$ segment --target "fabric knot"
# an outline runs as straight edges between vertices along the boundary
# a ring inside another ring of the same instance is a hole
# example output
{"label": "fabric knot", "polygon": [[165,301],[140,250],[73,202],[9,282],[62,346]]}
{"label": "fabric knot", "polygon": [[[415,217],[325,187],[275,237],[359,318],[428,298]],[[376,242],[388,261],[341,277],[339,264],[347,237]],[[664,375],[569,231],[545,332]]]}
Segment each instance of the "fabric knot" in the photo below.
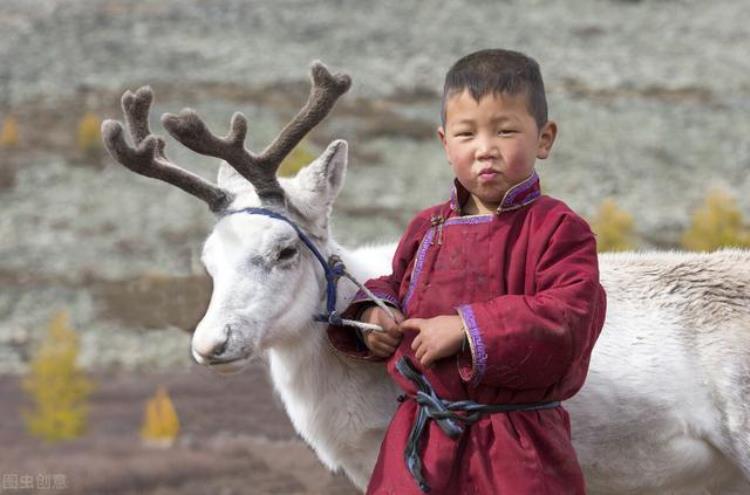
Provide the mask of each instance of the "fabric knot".
{"label": "fabric knot", "polygon": [[[434,420],[440,428],[449,438],[456,439],[464,432],[465,426],[476,422],[482,414],[517,411],[526,411],[553,408],[560,405],[559,401],[524,404],[486,405],[469,400],[451,401],[440,399],[437,395],[428,379],[421,373],[415,369],[408,357],[404,356],[395,365],[400,374],[412,382],[418,389],[413,399],[417,402],[417,414],[408,438],[404,454],[404,458],[407,468],[423,492],[427,493],[431,490],[422,473],[422,463],[419,451],[419,442],[429,419]],[[455,411],[462,411],[461,415]]]}

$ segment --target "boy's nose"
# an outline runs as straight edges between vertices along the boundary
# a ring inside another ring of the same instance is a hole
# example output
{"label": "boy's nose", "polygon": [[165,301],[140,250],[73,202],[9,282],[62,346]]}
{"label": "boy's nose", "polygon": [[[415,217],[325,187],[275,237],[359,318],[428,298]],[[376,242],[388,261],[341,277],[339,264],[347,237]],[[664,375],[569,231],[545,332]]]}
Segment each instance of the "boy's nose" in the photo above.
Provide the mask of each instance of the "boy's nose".
{"label": "boy's nose", "polygon": [[476,153],[476,159],[481,161],[482,160],[494,159],[499,156],[499,152],[497,148],[493,145],[487,144],[489,145],[481,145],[477,148]]}
{"label": "boy's nose", "polygon": [[476,160],[481,161],[495,159],[499,156],[495,150],[483,150],[485,151],[479,151],[476,155]]}
{"label": "boy's nose", "polygon": [[477,161],[478,160],[494,158],[497,158],[499,152],[495,144],[494,140],[484,136],[479,139],[477,143],[476,153],[475,153]]}

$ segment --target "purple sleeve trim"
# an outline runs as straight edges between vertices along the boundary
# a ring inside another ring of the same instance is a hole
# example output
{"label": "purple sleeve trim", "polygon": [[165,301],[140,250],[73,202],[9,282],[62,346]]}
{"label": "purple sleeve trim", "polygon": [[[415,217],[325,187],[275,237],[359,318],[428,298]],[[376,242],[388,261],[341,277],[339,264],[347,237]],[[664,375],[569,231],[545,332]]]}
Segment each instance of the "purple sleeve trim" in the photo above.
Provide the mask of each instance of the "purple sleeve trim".
{"label": "purple sleeve trim", "polygon": [[[398,299],[392,295],[387,293],[378,291],[376,290],[372,290],[372,293],[377,297],[390,304],[396,308],[400,310],[400,305]],[[360,303],[366,301],[371,301],[371,298],[364,292],[360,289],[355,295],[353,299],[350,304]]]}
{"label": "purple sleeve trim", "polygon": [[480,382],[485,372],[487,359],[486,349],[482,339],[480,330],[477,324],[475,315],[470,305],[462,305],[457,308],[462,317],[471,338],[471,346],[473,362],[473,370],[470,385],[475,386]]}

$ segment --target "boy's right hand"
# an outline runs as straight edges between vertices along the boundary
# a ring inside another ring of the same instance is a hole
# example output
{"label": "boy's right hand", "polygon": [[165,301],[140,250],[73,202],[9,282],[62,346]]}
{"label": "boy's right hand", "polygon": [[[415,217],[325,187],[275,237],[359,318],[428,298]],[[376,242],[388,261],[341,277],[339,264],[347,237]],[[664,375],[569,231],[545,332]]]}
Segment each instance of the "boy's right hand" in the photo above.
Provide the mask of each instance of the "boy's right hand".
{"label": "boy's right hand", "polygon": [[377,306],[371,306],[364,311],[359,319],[363,322],[378,325],[382,327],[385,331],[371,331],[363,333],[363,339],[366,345],[373,355],[378,357],[385,358],[390,357],[395,351],[401,340],[403,335],[398,329],[400,323],[404,320],[404,316],[401,312],[394,308],[390,308],[396,318],[396,322],[383,310]]}

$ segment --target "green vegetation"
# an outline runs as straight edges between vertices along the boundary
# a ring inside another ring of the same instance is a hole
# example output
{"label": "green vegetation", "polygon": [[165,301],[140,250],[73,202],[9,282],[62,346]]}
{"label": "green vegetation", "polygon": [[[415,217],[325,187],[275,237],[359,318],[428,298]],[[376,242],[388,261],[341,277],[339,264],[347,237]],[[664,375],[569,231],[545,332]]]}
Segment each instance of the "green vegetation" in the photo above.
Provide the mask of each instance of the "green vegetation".
{"label": "green vegetation", "polygon": [[94,157],[98,155],[103,148],[100,129],[101,125],[101,121],[94,113],[87,112],[80,122],[78,127],[77,142],[78,148],[85,156]]}
{"label": "green vegetation", "polygon": [[298,171],[311,162],[316,158],[301,142],[292,151],[283,161],[278,170],[278,175],[284,177],[289,177],[295,175]]}
{"label": "green vegetation", "polygon": [[685,249],[696,251],[712,251],[724,247],[750,247],[750,230],[744,228],[742,214],[737,205],[735,199],[724,191],[713,189],[707,196],[702,207],[694,212],[690,228],[683,234],[682,244]]}
{"label": "green vegetation", "polygon": [[175,409],[167,391],[163,386],[159,386],[153,398],[149,399],[146,406],[144,421],[141,431],[141,436],[146,443],[169,445],[176,439],[180,429],[180,423]]}
{"label": "green vegetation", "polygon": [[635,245],[634,234],[634,221],[632,216],[618,207],[614,199],[609,198],[602,203],[597,213],[591,223],[592,229],[597,236],[597,248],[599,252],[616,251],[624,251],[633,249]]}
{"label": "green vegetation", "polygon": [[19,134],[17,121],[14,116],[10,115],[4,119],[2,130],[0,132],[0,148],[7,149],[18,147],[19,142]]}
{"label": "green vegetation", "polygon": [[76,362],[79,351],[79,336],[69,325],[67,312],[60,310],[50,321],[46,337],[32,360],[29,375],[23,380],[23,388],[32,398],[35,406],[33,410],[24,412],[27,429],[32,435],[51,442],[76,438],[85,433],[88,413],[86,402],[94,387],[77,366]]}

